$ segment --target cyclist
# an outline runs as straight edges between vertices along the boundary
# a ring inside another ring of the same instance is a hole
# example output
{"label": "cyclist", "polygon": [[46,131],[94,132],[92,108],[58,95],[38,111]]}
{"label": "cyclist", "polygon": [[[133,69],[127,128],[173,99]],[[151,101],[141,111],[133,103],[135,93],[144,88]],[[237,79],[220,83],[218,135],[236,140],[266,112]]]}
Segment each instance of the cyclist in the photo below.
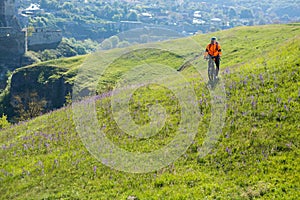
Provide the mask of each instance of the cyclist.
{"label": "cyclist", "polygon": [[217,38],[216,37],[212,37],[211,40],[211,42],[207,45],[204,57],[205,58],[209,55],[214,59],[216,66],[216,77],[217,79],[218,75],[220,64],[220,57],[222,56],[221,45],[217,42]]}

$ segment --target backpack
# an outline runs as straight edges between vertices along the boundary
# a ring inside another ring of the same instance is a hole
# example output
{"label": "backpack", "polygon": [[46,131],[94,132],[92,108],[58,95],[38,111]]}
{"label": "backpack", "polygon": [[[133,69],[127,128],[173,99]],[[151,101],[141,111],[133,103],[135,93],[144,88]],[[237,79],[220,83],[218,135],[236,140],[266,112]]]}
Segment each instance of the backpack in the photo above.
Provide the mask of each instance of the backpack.
{"label": "backpack", "polygon": [[[217,43],[216,41],[216,51],[219,51],[218,41]],[[209,49],[210,49],[212,44],[209,44]]]}

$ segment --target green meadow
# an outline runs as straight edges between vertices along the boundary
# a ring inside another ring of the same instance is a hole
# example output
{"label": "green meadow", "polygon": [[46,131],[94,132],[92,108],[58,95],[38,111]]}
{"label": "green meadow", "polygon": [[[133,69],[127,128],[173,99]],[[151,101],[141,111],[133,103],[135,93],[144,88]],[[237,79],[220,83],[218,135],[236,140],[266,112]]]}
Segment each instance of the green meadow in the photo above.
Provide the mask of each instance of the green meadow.
{"label": "green meadow", "polygon": [[[195,137],[184,153],[177,159],[164,166],[146,173],[133,173],[117,170],[102,163],[88,151],[78,130],[78,116],[74,116],[74,107],[71,103],[62,108],[24,122],[20,122],[0,131],[0,199],[126,199],[131,196],[142,199],[297,199],[300,195],[300,123],[300,24],[288,24],[247,27],[241,27],[213,33],[166,41],[149,45],[145,44],[127,48],[102,51],[89,55],[49,61],[18,69],[13,75],[29,68],[36,69],[49,66],[60,69],[59,75],[68,77],[69,82],[74,84],[74,93],[85,89],[89,95],[98,95],[95,101],[95,118],[102,132],[112,143],[129,152],[136,153],[147,153],[158,150],[169,144],[180,131],[185,106],[178,97],[176,91],[182,91],[182,95],[188,95],[188,87],[192,88],[196,104],[192,105],[198,113],[190,109],[187,114],[198,122],[195,128]],[[137,86],[128,100],[126,111],[137,127],[146,127],[153,120],[161,121],[154,114],[161,113],[163,124],[157,124],[158,128],[152,128],[156,133],[147,138],[141,138],[130,135],[120,126],[115,117],[123,112],[114,112],[113,101],[117,102],[124,96],[111,92],[127,84],[125,78],[131,80],[130,84]],[[201,57],[193,61],[196,55],[202,54],[211,36],[216,36],[222,46],[223,55],[221,62],[220,80],[215,86],[207,82],[206,62]],[[222,126],[219,135],[205,156],[200,155],[202,148],[214,124]],[[124,76],[139,66],[145,75],[143,84],[138,85],[139,79],[133,75],[128,77]],[[147,77],[166,77],[166,73],[173,73],[175,77],[165,79],[166,85],[151,82]],[[223,99],[221,107],[214,108],[214,92]],[[180,72],[175,71],[187,62],[191,62],[187,68]],[[214,116],[224,112],[223,118],[218,122]],[[91,114],[82,112],[82,118]],[[90,100],[83,98],[82,104]],[[82,121],[88,124],[89,118]]]}

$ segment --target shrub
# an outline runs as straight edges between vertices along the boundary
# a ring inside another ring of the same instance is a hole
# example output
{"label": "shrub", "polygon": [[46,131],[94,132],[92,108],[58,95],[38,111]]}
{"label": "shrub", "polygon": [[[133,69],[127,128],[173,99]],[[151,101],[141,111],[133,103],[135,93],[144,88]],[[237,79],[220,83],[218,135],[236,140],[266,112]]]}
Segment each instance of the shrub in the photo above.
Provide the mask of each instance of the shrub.
{"label": "shrub", "polygon": [[10,124],[7,119],[7,116],[3,114],[1,118],[0,119],[0,129],[2,129],[6,128],[10,126]]}

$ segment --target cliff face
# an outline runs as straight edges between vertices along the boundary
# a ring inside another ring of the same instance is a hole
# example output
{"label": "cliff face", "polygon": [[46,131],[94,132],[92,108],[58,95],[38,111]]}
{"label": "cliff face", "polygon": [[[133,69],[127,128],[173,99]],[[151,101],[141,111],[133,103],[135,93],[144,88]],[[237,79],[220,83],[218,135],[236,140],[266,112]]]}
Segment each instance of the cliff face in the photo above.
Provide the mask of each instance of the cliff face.
{"label": "cliff face", "polygon": [[[44,62],[16,69],[11,76],[3,93],[0,94],[0,116],[3,113],[7,115],[9,120],[16,122],[16,121],[28,119],[27,117],[31,118],[50,111],[56,109],[60,108],[71,100],[73,83],[78,72],[78,67],[82,65],[87,56],[77,56],[70,58],[66,58]],[[32,109],[36,111],[32,116],[28,116]],[[22,115],[24,119],[21,119]]]}
{"label": "cliff face", "polygon": [[[36,94],[37,97],[36,102],[40,101],[45,100],[46,104],[43,109],[46,112],[63,106],[65,102],[65,97],[72,93],[72,86],[66,82],[67,77],[62,74],[67,71],[65,69],[52,66],[41,66],[39,67],[30,67],[22,68],[14,73],[11,80],[9,97],[8,98],[10,110],[14,110],[14,102],[17,96],[21,98],[22,102],[17,102],[22,104],[26,107],[27,102],[32,94]],[[15,116],[18,113],[14,113]]]}

